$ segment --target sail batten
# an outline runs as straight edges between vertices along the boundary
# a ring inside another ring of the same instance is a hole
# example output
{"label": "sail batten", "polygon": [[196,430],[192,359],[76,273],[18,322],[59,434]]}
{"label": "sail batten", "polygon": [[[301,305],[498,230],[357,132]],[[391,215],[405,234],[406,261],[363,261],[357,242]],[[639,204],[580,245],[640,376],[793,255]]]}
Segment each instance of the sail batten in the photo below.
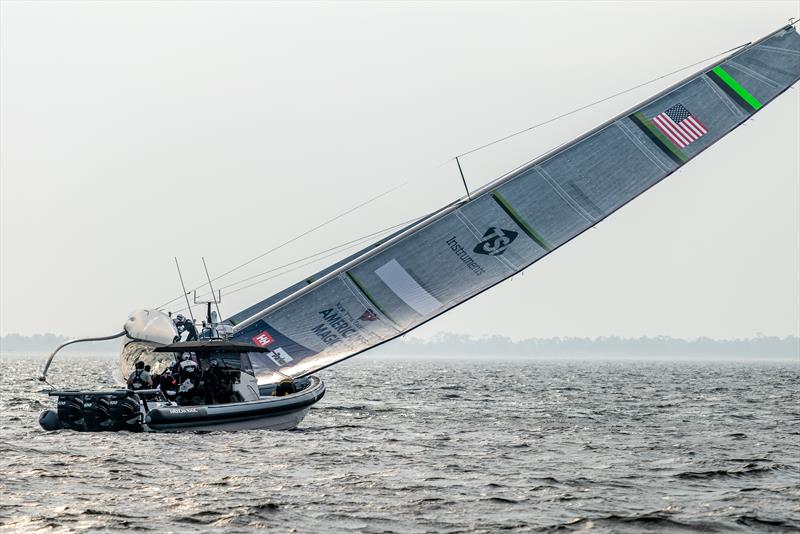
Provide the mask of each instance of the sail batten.
{"label": "sail batten", "polygon": [[474,191],[468,199],[462,199],[315,275],[311,283],[301,282],[233,317],[235,339],[272,348],[277,356],[263,370],[260,380],[273,381],[277,372],[294,376],[305,375],[374,347],[411,330],[523,270],[577,236],[658,183],[733,130],[800,79],[800,37],[790,25],[696,73],[571,142]]}

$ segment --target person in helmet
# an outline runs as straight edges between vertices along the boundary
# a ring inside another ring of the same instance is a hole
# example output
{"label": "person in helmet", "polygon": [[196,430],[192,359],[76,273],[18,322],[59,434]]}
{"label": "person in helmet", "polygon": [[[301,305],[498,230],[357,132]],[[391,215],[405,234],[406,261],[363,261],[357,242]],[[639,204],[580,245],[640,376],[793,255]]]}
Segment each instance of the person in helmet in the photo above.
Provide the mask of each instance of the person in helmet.
{"label": "person in helmet", "polygon": [[205,400],[206,404],[223,403],[228,401],[226,377],[220,364],[218,359],[212,357],[209,367],[203,373],[202,379],[205,396]]}
{"label": "person in helmet", "polygon": [[173,320],[174,325],[177,331],[177,335],[173,338],[173,342],[180,342],[182,339],[182,335],[184,331],[184,326],[185,318],[182,314],[178,314]]}
{"label": "person in helmet", "polygon": [[186,341],[193,341],[198,339],[197,331],[193,322],[181,314],[178,314],[174,321],[178,334],[173,341],[178,342],[182,340],[183,331],[188,333]]}
{"label": "person in helmet", "polygon": [[198,386],[199,380],[199,366],[189,353],[182,353],[180,359],[178,366],[177,381],[179,386],[178,397],[179,404],[190,404],[192,398],[198,392],[194,390]]}
{"label": "person in helmet", "polygon": [[143,361],[136,362],[134,371],[129,376],[127,382],[128,389],[139,390],[152,388],[153,383],[151,375],[145,369],[145,365]]}
{"label": "person in helmet", "polygon": [[186,352],[181,354],[179,365],[179,373],[182,380],[189,378],[195,381],[199,376],[199,367],[196,361],[192,357],[190,353]]}
{"label": "person in helmet", "polygon": [[174,401],[177,395],[179,387],[177,380],[173,375],[170,369],[166,369],[161,375],[159,382],[158,389],[162,391],[167,399],[171,401]]}

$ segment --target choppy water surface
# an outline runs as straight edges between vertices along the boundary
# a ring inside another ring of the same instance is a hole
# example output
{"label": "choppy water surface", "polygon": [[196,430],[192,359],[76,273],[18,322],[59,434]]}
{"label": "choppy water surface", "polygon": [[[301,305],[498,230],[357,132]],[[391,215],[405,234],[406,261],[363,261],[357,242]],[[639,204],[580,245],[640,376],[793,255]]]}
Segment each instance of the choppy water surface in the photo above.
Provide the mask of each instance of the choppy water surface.
{"label": "choppy water surface", "polygon": [[[6,357],[2,366],[0,437],[0,531],[67,530],[248,531],[258,528],[281,532],[361,531],[366,532],[476,532],[557,530],[609,532],[674,531],[784,531],[800,529],[800,365],[796,362],[731,363],[602,361],[413,361],[357,359],[322,373],[329,391],[296,431],[187,434],[159,434],[43,432],[36,422],[38,412],[51,404],[34,378],[41,361]],[[70,371],[78,387],[110,382],[114,361],[71,358]],[[63,363],[53,373],[63,381],[67,370]]]}

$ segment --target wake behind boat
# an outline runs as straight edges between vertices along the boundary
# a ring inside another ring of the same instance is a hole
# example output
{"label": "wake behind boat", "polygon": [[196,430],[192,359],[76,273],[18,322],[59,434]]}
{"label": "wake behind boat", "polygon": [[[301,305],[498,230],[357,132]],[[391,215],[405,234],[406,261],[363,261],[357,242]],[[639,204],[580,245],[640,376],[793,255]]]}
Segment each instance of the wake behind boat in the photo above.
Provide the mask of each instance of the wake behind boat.
{"label": "wake behind boat", "polygon": [[[161,310],[192,312],[187,291],[153,310],[140,310],[131,315],[122,332],[112,337],[125,337],[120,361],[125,373],[131,374],[133,365],[147,361],[162,377],[167,367],[192,360],[200,377],[181,376],[182,394],[171,400],[162,388],[132,392],[53,392],[59,399],[59,412],[41,416],[45,428],[62,426],[81,430],[118,429],[130,424],[141,430],[177,430],[217,428],[291,428],[324,393],[324,385],[311,374],[403,335],[520,272],[589,229],[672,174],[747,121],[800,79],[800,37],[792,23],[753,43],[749,43],[600,126],[451,203],[385,236],[400,224],[368,235],[386,235],[367,247],[220,322],[212,317],[210,305],[198,339],[244,345],[216,351],[170,345],[178,338],[194,339],[197,324]],[[224,359],[234,378],[230,391],[209,394],[214,357]],[[123,416],[112,416],[112,401],[132,406]],[[105,403],[102,413],[107,425],[96,422],[99,400]],[[187,308],[174,310],[185,299]],[[45,377],[55,351],[44,368]],[[211,276],[207,285],[214,296]],[[223,274],[227,276],[248,262]]]}

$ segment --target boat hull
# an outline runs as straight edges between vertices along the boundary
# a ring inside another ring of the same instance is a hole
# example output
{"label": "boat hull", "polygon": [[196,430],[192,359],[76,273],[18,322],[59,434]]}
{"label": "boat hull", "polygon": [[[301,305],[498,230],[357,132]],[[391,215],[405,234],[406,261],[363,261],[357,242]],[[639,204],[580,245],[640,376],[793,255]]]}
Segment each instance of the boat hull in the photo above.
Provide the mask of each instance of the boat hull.
{"label": "boat hull", "polygon": [[102,391],[51,391],[49,395],[58,397],[58,411],[47,410],[41,414],[39,421],[44,430],[67,429],[85,431],[184,432],[209,431],[231,431],[261,429],[278,430],[289,430],[299,425],[308,413],[310,407],[325,395],[325,384],[318,378],[312,376],[299,382],[305,386],[302,390],[283,396],[262,396],[257,400],[235,403],[182,406],[166,401],[158,390],[141,390],[137,392],[126,390]]}
{"label": "boat hull", "polygon": [[325,385],[318,377],[311,377],[309,386],[302,391],[282,397],[262,397],[259,401],[201,406],[174,406],[151,409],[145,418],[145,431],[166,432],[189,431],[224,431],[254,429],[288,430],[296,427],[307,414],[311,406],[322,398],[325,392]]}
{"label": "boat hull", "polygon": [[234,431],[249,430],[290,430],[296,428],[307,415],[309,407],[280,414],[252,418],[231,420],[220,420],[204,423],[195,423],[191,422],[145,425],[145,431],[156,432],[188,432]]}

